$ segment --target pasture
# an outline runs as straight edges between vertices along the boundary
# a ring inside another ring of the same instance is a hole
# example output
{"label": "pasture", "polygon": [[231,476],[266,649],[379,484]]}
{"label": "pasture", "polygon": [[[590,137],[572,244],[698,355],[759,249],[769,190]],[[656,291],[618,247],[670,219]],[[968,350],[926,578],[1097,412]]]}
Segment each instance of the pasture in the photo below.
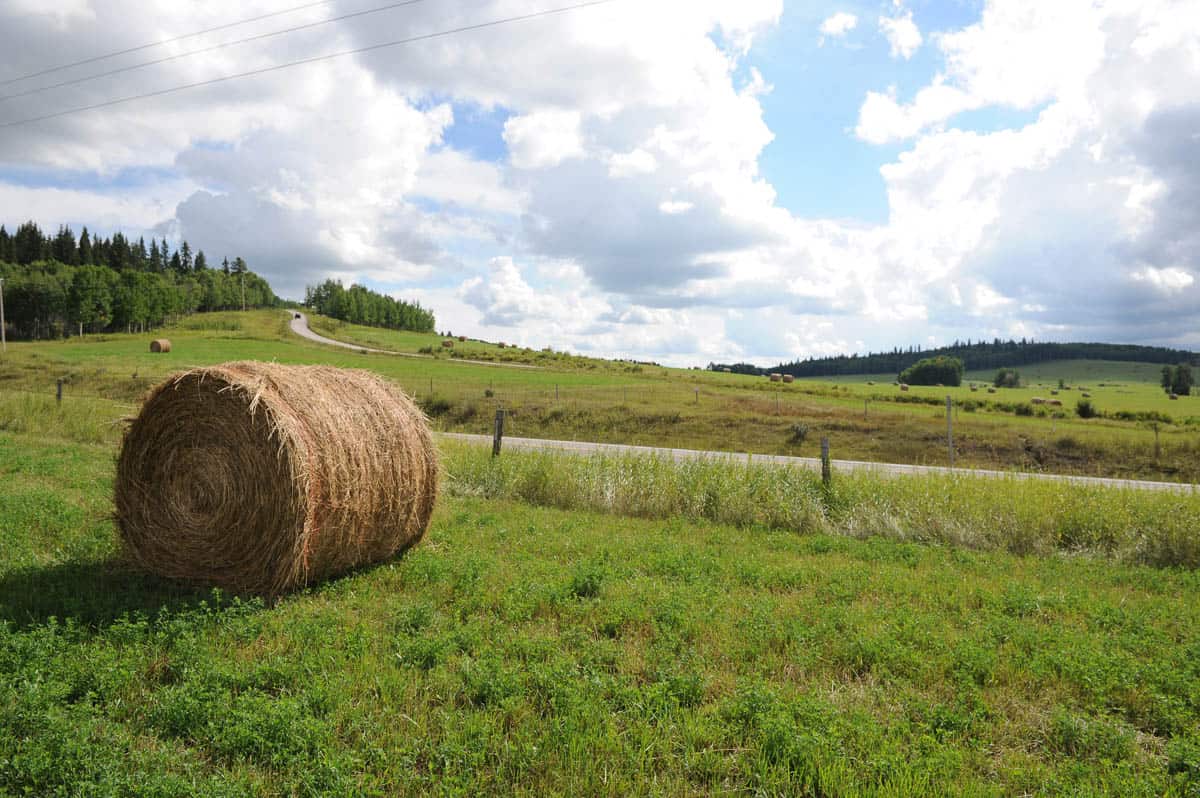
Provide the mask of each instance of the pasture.
{"label": "pasture", "polygon": [[[193,317],[170,332],[175,351],[152,356],[146,335],[11,347],[0,377],[0,701],[0,795],[517,795],[708,794],[943,795],[1069,794],[1190,795],[1200,788],[1200,496],[965,477],[880,478],[836,474],[830,489],[811,474],[729,461],[675,464],[660,460],[507,452],[495,461],[486,449],[444,442],[445,489],[425,541],[402,557],[267,603],[160,580],[135,571],[121,556],[112,519],[113,472],[122,423],[147,385],[182,366],[245,357],[375,368],[415,390],[428,378],[447,383],[441,426],[462,427],[454,415],[483,398],[451,395],[455,384],[509,391],[518,429],[557,384],[578,432],[594,432],[601,405],[575,397],[632,393],[608,409],[614,419],[659,412],[670,390],[703,391],[695,423],[722,424],[726,435],[757,412],[769,423],[816,417],[826,426],[859,401],[831,385],[799,385],[787,400],[813,416],[770,414],[771,394],[726,376],[608,364],[533,371],[358,354],[288,338],[279,313]],[[692,421],[654,428],[664,442]],[[61,406],[46,387],[68,378]]]}
{"label": "pasture", "polygon": [[[120,416],[148,387],[174,369],[244,358],[290,363],[317,363],[377,370],[419,399],[439,430],[489,433],[497,407],[507,410],[506,430],[511,435],[805,456],[815,455],[821,437],[829,437],[834,458],[937,465],[949,464],[944,399],[948,393],[955,401],[954,435],[956,465],[1191,482],[1200,481],[1200,396],[1169,400],[1157,386],[1157,369],[1145,364],[1074,362],[1042,364],[1023,373],[1030,386],[988,394],[985,389],[916,387],[903,394],[890,383],[894,375],[836,380],[799,380],[791,384],[770,383],[763,378],[590,359],[558,352],[508,347],[468,340],[443,350],[440,336],[386,331],[313,318],[313,328],[337,339],[421,356],[401,357],[315,345],[290,334],[286,312],[198,314],[155,334],[172,338],[176,350],[164,356],[149,353],[151,334],[98,336],[13,346],[0,369],[0,402],[12,403],[20,391],[52,398],[57,378],[65,378],[65,402],[91,402],[111,419]],[[1085,386],[1102,418],[1080,419],[1073,410]],[[1061,377],[1071,389],[1058,393],[1064,407],[1030,406],[1032,397],[1050,398]],[[8,415],[0,424],[31,429],[42,422]],[[512,368],[465,361],[491,358],[536,368]]]}

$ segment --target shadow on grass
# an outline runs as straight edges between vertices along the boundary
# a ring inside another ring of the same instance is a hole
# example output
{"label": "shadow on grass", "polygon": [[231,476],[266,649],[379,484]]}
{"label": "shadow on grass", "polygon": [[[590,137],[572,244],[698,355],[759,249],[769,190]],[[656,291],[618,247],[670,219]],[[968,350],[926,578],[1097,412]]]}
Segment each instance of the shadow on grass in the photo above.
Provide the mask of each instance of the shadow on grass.
{"label": "shadow on grass", "polygon": [[7,621],[18,630],[45,624],[52,617],[61,620],[74,619],[81,627],[99,630],[125,615],[140,613],[153,618],[163,607],[172,612],[185,610],[212,598],[212,590],[163,579],[146,573],[117,558],[103,560],[65,563],[49,566],[20,569],[0,576],[0,623]]}

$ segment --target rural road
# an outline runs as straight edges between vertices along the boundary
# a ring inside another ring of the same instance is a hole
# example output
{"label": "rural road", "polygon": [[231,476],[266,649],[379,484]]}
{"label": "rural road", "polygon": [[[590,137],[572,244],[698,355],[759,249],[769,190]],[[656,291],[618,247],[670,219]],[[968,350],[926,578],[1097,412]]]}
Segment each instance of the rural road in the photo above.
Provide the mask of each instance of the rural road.
{"label": "rural road", "polygon": [[[1030,479],[1067,482],[1073,484],[1143,490],[1162,490],[1184,493],[1200,493],[1200,485],[1191,484],[1038,473],[867,462],[863,461],[832,460],[832,467],[839,471],[864,471],[889,476],[933,474],[950,474],[977,477]],[[710,451],[617,444],[504,437],[503,447],[519,450],[558,450],[581,454],[595,453],[649,455],[672,458],[677,461],[692,459],[749,459],[753,462],[814,469],[819,472],[821,467],[820,460],[815,458]],[[482,445],[492,445],[492,436],[460,433],[437,433],[440,437]]]}
{"label": "rural road", "polygon": [[[322,336],[311,330],[306,314],[290,311],[293,317],[290,322],[290,328],[292,332],[314,342],[346,348],[361,352],[365,352],[424,359],[435,359],[431,356],[420,354],[378,349],[339,341]],[[479,365],[501,367],[525,369],[537,369],[541,367],[525,364],[504,363],[460,358],[454,358],[447,362],[467,363]]]}

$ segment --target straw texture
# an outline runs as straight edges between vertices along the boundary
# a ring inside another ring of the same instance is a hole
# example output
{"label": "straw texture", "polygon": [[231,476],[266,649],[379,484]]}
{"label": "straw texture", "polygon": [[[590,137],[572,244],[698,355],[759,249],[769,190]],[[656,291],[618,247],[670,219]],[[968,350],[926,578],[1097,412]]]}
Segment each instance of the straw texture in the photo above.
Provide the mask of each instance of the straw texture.
{"label": "straw texture", "polygon": [[438,463],[425,416],[404,393],[372,373],[319,366],[286,366],[254,362],[236,362],[179,373],[153,389],[126,433],[117,465],[115,503],[120,534],[133,561],[162,576],[221,586],[236,591],[275,595],[389,557],[418,542],[426,530],[437,495]]}

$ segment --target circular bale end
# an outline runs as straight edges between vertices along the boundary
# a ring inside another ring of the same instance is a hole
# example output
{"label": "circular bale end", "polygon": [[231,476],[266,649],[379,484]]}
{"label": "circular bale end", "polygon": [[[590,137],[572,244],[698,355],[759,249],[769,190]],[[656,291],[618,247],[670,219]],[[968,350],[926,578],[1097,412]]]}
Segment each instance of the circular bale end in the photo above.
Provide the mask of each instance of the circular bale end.
{"label": "circular bale end", "polygon": [[167,339],[156,339],[151,341],[150,346],[150,352],[155,353],[169,353],[171,350],[171,342]]}
{"label": "circular bale end", "polygon": [[421,540],[436,501],[439,469],[426,417],[403,392],[371,373],[318,366],[289,366],[252,362],[236,362],[179,373],[154,388],[125,434],[118,461],[114,499],[121,538],[132,560],[157,575],[244,592],[274,595],[390,557]]}

